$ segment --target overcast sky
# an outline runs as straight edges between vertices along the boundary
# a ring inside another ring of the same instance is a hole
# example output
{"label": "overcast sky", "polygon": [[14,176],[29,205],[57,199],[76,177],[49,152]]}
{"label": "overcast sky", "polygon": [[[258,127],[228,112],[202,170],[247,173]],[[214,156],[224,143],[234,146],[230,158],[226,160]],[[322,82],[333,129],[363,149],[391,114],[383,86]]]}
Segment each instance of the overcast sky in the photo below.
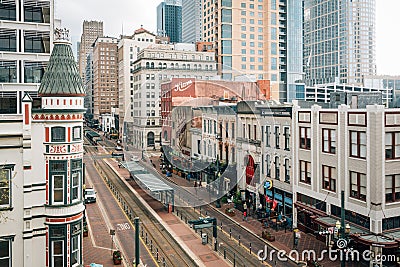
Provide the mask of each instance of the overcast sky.
{"label": "overcast sky", "polygon": [[[82,26],[83,20],[100,20],[104,22],[104,33],[109,36],[118,37],[123,32],[126,34],[131,34],[142,25],[151,32],[156,32],[156,7],[162,0],[114,0],[110,1],[100,0],[55,0],[55,17],[62,19],[62,26],[70,29],[72,40],[75,46],[82,32]],[[400,75],[400,29],[399,31],[400,19],[399,13],[400,7],[400,0],[376,0],[377,4],[376,42],[377,44],[376,48],[378,72],[380,74]]]}

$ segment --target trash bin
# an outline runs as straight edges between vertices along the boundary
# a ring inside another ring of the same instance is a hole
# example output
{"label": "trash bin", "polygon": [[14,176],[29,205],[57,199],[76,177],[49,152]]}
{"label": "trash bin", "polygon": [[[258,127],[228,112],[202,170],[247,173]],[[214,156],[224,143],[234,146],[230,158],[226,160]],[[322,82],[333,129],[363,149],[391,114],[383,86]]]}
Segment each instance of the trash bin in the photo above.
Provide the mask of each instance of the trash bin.
{"label": "trash bin", "polygon": [[202,233],[202,244],[205,245],[207,244],[208,238],[207,234],[206,233]]}

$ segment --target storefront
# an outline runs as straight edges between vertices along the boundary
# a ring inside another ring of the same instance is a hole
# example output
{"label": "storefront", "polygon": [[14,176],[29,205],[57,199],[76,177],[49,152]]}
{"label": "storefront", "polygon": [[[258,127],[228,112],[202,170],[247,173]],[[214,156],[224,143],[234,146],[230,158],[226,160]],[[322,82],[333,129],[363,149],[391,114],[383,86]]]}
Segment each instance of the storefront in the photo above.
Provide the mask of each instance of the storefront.
{"label": "storefront", "polygon": [[293,207],[293,198],[292,194],[277,188],[272,187],[272,180],[268,180],[264,186],[264,192],[267,200],[271,200],[268,202],[269,201],[264,201],[265,204],[266,202],[266,207],[272,209],[272,207],[274,200],[277,202],[276,208],[274,209],[278,214],[281,213],[288,218],[292,219]]}

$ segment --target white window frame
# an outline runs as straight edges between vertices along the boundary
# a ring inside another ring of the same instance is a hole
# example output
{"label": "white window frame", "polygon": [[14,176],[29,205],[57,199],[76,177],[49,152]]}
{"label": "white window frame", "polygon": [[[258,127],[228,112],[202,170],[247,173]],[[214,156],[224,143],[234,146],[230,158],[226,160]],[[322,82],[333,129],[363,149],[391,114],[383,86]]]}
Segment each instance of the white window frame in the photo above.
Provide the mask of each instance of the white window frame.
{"label": "white window frame", "polygon": [[[74,202],[79,201],[81,199],[80,194],[81,190],[80,189],[80,185],[81,175],[80,171],[72,171],[71,174],[71,201]],[[75,184],[74,186],[74,176],[77,176],[78,181],[76,186]],[[76,189],[78,193],[76,198],[74,198],[74,189]]]}
{"label": "white window frame", "polygon": [[[55,174],[53,175],[52,176],[52,203],[55,204],[64,204],[65,201],[64,196],[64,188],[65,180],[65,175],[59,174]],[[63,177],[62,180],[62,201],[55,201],[55,176],[59,176]]]}
{"label": "white window frame", "polygon": [[[79,258],[81,248],[80,247],[81,242],[80,241],[80,235],[76,235],[71,237],[71,243],[70,241],[71,247],[71,263],[72,265],[72,261],[74,253],[78,254],[77,255],[77,262],[71,266],[80,266],[80,256]],[[74,249],[74,239],[77,239],[77,248]]]}
{"label": "white window frame", "polygon": [[[52,265],[50,266],[55,267],[55,257],[62,257],[62,266],[64,267],[64,256],[65,258],[64,251],[64,240],[62,239],[58,239],[56,240],[52,240],[51,243],[51,254],[52,260],[51,258]],[[61,247],[62,253],[63,254],[57,254],[57,256],[54,252],[54,243],[57,242],[61,242],[62,244],[62,249]]]}
{"label": "white window frame", "polygon": [[[8,168],[3,168],[5,167],[0,166],[0,176],[2,172],[6,173],[6,177],[4,180],[6,180],[6,184],[5,186],[1,186],[0,184],[0,190],[7,190],[8,188],[8,203],[4,204],[0,204],[0,208],[4,208],[11,207],[12,195],[11,181],[11,177],[12,173],[11,174],[12,169]],[[3,180],[2,177],[0,177],[0,181]],[[4,198],[2,197],[4,196],[0,195],[1,198]]]}

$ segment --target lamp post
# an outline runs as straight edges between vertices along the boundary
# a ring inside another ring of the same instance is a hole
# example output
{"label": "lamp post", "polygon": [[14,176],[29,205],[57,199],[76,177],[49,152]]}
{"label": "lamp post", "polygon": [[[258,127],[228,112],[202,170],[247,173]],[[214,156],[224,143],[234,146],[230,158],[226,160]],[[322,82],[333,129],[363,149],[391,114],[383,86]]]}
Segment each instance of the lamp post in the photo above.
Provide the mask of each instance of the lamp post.
{"label": "lamp post", "polygon": [[341,220],[336,222],[335,227],[337,230],[337,235],[338,239],[337,244],[338,248],[342,250],[342,254],[340,258],[341,262],[341,267],[345,267],[345,259],[343,254],[344,250],[348,245],[349,241],[348,240],[349,233],[350,235],[351,228],[349,224],[345,224],[345,219],[344,198],[344,192],[342,189],[341,194]]}

